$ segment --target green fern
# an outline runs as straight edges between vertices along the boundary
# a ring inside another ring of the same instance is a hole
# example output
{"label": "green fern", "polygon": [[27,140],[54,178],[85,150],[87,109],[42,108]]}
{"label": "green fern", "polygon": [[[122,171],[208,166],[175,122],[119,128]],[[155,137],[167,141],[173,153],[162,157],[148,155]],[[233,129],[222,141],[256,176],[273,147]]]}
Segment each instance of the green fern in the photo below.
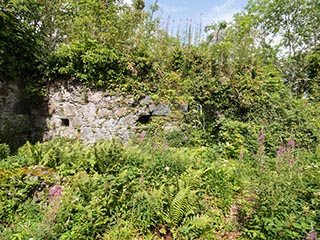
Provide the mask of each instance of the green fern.
{"label": "green fern", "polygon": [[189,216],[195,214],[195,208],[194,204],[197,198],[196,194],[197,191],[192,190],[188,187],[181,188],[177,193],[177,188],[171,185],[167,186],[163,184],[159,189],[153,190],[149,197],[149,202],[161,222],[170,226],[177,226],[183,221],[184,217]]}
{"label": "green fern", "polygon": [[211,218],[205,215],[196,215],[191,217],[186,220],[186,223],[192,227],[193,229],[202,230],[206,229],[210,224],[212,220],[211,219]]}
{"label": "green fern", "polygon": [[40,152],[41,145],[39,144],[32,145],[30,142],[26,142],[26,144],[19,148],[18,151],[18,156],[22,157],[28,160],[26,161],[31,164],[39,164],[37,163],[41,160],[41,156]]}
{"label": "green fern", "polygon": [[196,191],[191,191],[190,187],[187,187],[180,190],[179,191],[176,195],[172,201],[170,205],[169,214],[173,225],[176,225],[180,223],[183,219],[183,217],[189,215],[194,214],[193,207],[194,198]]}
{"label": "green fern", "polygon": [[189,167],[183,175],[182,173],[181,179],[179,182],[179,186],[182,187],[189,187],[195,189],[197,189],[202,182],[203,181],[202,176],[211,169],[210,168],[202,169],[194,169],[191,167]]}
{"label": "green fern", "polygon": [[184,240],[185,239],[194,239],[200,237],[200,236],[205,238],[203,239],[215,239],[210,231],[212,222],[212,220],[209,216],[205,215],[196,215],[185,218],[179,230],[179,234],[182,234]]}

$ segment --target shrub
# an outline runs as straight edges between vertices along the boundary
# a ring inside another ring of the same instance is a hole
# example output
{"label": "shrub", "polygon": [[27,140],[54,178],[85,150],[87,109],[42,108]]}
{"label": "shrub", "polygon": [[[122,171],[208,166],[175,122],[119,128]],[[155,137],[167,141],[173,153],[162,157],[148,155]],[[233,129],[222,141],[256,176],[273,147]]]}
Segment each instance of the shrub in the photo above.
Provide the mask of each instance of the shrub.
{"label": "shrub", "polygon": [[8,157],[10,153],[10,149],[8,145],[9,144],[0,144],[0,160],[2,160]]}

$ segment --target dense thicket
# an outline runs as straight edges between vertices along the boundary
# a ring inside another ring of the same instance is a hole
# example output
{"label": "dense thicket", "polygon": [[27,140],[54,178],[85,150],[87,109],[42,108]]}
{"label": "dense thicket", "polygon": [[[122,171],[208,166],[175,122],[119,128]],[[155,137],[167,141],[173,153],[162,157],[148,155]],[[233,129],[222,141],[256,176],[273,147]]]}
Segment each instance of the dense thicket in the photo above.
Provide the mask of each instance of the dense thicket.
{"label": "dense thicket", "polygon": [[259,126],[253,131],[259,131],[263,128],[285,138],[281,132],[285,132],[289,135],[303,135],[299,141],[305,146],[313,145],[318,141],[317,106],[319,102],[319,1],[300,0],[287,2],[271,1],[250,1],[243,13],[235,14],[233,22],[219,22],[206,27],[207,39],[203,41],[198,32],[192,32],[192,26],[186,26],[185,36],[175,37],[160,29],[159,20],[154,18],[157,8],[156,4],[145,10],[144,1],[134,1],[132,7],[120,1],[102,0],[98,1],[88,0],[84,1],[62,0],[47,1],[27,0],[15,1],[1,1],[1,52],[0,73],[9,80],[19,78],[24,81],[27,94],[31,96],[44,94],[46,83],[60,79],[79,82],[91,87],[103,87],[109,90],[138,94],[150,94],[156,99],[168,100],[172,103],[185,102],[192,106],[201,106],[203,115],[199,123],[198,115],[189,121],[197,121],[205,131],[207,137],[220,142],[222,137],[216,134],[225,127],[226,119],[233,121],[231,127],[240,128],[252,121]]}
{"label": "dense thicket", "polygon": [[[154,19],[154,13],[157,9],[156,5],[151,6],[150,10],[146,11],[144,1],[134,1],[133,6],[129,6],[119,1],[83,1],[63,0],[45,1],[28,0],[12,1],[1,1],[1,74],[10,78],[15,78],[20,76],[32,78],[30,84],[42,81],[52,81],[62,77],[82,82],[90,86],[100,86],[132,90],[156,91],[166,86],[165,79],[171,78],[167,82],[178,82],[184,92],[190,90],[189,79],[196,83],[195,78],[201,78],[203,84],[213,79],[217,81],[221,78],[233,79],[234,74],[243,75],[247,72],[251,72],[252,78],[259,77],[262,68],[269,72],[279,71],[278,75],[294,93],[314,95],[318,84],[319,26],[319,1],[298,0],[285,2],[273,1],[250,1],[244,13],[237,14],[231,23],[219,22],[205,28],[210,33],[207,41],[200,41],[202,33],[186,31],[183,44],[177,38],[171,37],[164,31],[160,30],[158,19]],[[177,86],[169,86],[177,91]]]}
{"label": "dense thicket", "polygon": [[244,12],[235,15],[232,22],[218,22],[206,27],[204,32],[193,31],[190,24],[176,37],[160,28],[159,20],[155,16],[158,8],[156,4],[147,9],[143,0],[135,0],[131,7],[120,0],[0,0],[0,77],[8,81],[18,80],[24,83],[26,94],[32,99],[43,95],[48,82],[59,80],[72,81],[93,88],[101,88],[116,92],[152,96],[153,100],[170,102],[172,108],[187,104],[189,108],[178,129],[165,133],[155,120],[147,126],[147,136],[136,139],[126,147],[116,143],[102,142],[91,146],[63,140],[34,145],[26,144],[13,157],[7,144],[0,144],[0,209],[1,237],[12,239],[30,238],[63,239],[133,239],[143,236],[182,239],[216,239],[242,235],[243,239],[316,239],[319,228],[320,86],[320,0],[269,1],[265,0],[249,1]]}
{"label": "dense thicket", "polygon": [[256,140],[257,146],[248,154],[243,154],[235,159],[224,155],[225,148],[218,146],[196,148],[190,147],[178,147],[167,138],[152,137],[140,138],[125,146],[115,142],[102,141],[89,146],[78,141],[57,140],[35,145],[27,144],[20,148],[16,156],[10,156],[6,145],[0,144],[0,235],[2,239],[194,239],[316,239],[319,228],[319,196],[320,192],[319,177],[319,148],[315,152],[297,147],[293,139],[278,146],[276,156],[273,150],[266,150],[265,140],[269,137],[262,135]]}

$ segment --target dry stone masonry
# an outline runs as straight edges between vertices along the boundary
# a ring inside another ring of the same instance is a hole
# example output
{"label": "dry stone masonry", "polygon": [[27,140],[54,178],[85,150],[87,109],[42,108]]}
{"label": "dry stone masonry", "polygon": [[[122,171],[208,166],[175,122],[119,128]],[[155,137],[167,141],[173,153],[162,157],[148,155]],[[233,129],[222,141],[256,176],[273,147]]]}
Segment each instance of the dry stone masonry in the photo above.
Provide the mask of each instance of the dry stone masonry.
{"label": "dry stone masonry", "polygon": [[29,126],[30,124],[29,109],[25,102],[23,98],[23,93],[21,92],[21,88],[17,82],[7,82],[0,79],[0,132],[4,131],[10,127],[15,128],[19,125],[20,126]]}
{"label": "dry stone masonry", "polygon": [[24,125],[35,131],[42,129],[42,140],[49,140],[60,137],[85,140],[93,142],[103,139],[109,139],[116,138],[125,141],[127,141],[137,133],[137,125],[146,124],[154,117],[169,116],[171,112],[170,106],[165,104],[155,104],[152,100],[150,96],[146,96],[139,100],[135,100],[133,96],[128,96],[117,94],[110,94],[106,91],[88,89],[82,86],[68,83],[57,83],[51,86],[48,90],[47,101],[42,104],[34,106],[23,100],[21,89],[17,83],[10,83],[0,82],[0,121],[2,130],[9,126],[19,126]]}
{"label": "dry stone masonry", "polygon": [[135,101],[133,96],[127,96],[115,94],[110,94],[104,91],[91,90],[78,85],[60,85],[52,86],[49,91],[48,103],[47,130],[44,135],[44,140],[49,140],[58,137],[76,138],[93,142],[103,139],[109,139],[116,138],[127,142],[136,132],[136,128],[137,124],[143,124],[148,123],[153,116],[168,116],[171,112],[169,105],[161,104],[153,104],[150,96],[145,97],[139,101]]}
{"label": "dry stone masonry", "polygon": [[77,138],[94,142],[103,139],[108,139],[117,138],[126,141],[130,139],[136,132],[135,126],[139,123],[145,123],[153,116],[168,116],[171,112],[169,105],[157,105],[153,104],[149,95],[139,101],[135,101],[133,96],[128,96],[113,94],[112,96],[105,91],[90,90],[78,85],[74,86],[58,85],[50,89],[49,93],[47,126],[48,128],[44,136],[46,140],[58,137]]}

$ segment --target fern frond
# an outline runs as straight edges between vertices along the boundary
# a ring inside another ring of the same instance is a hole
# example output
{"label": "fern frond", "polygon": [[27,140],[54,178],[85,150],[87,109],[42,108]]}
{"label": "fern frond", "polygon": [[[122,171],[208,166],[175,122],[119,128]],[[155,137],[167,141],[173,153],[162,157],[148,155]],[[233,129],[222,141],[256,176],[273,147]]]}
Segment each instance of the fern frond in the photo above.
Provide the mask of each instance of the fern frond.
{"label": "fern frond", "polygon": [[205,215],[195,215],[197,216],[192,216],[189,220],[188,218],[187,224],[191,226],[191,227],[195,229],[202,230],[206,229],[210,224],[211,222],[211,218]]}
{"label": "fern frond", "polygon": [[189,167],[186,172],[182,175],[180,182],[179,180],[179,185],[180,187],[184,187],[197,188],[202,181],[202,178],[203,174],[207,171],[204,169],[192,169],[192,167]]}
{"label": "fern frond", "polygon": [[188,213],[192,212],[193,207],[192,204],[193,203],[192,199],[192,195],[195,195],[195,191],[191,191],[191,190],[188,186],[187,188],[181,189],[176,195],[172,201],[170,207],[170,214],[172,222],[175,225],[182,221],[183,217]]}

